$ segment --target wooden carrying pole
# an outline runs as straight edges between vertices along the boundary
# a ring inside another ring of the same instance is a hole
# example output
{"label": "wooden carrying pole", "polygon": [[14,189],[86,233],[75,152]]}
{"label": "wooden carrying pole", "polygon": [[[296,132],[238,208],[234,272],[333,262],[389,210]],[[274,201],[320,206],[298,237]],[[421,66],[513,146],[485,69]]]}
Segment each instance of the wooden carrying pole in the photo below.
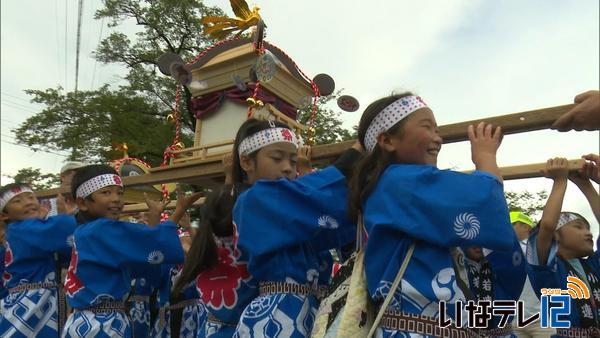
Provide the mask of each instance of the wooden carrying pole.
{"label": "wooden carrying pole", "polygon": [[[501,167],[500,172],[502,176],[505,180],[520,179],[540,177],[543,177],[542,170],[546,167],[546,162],[542,162],[544,163],[539,163],[513,166]],[[569,171],[573,172],[578,170],[582,168],[585,161],[582,159],[577,159],[568,161]],[[462,172],[469,173],[473,171],[464,171]]]}
{"label": "wooden carrying pole", "polygon": [[[469,125],[476,125],[481,122],[491,123],[495,126],[501,126],[504,135],[539,130],[548,129],[556,119],[574,107],[574,104],[565,105],[511,114],[474,120],[447,125],[439,126],[439,134],[443,139],[443,143],[451,143],[469,140],[468,139],[467,129]],[[355,140],[340,143],[317,146],[312,149],[312,160],[315,161],[334,158],[340,155],[342,152],[351,147]]]}
{"label": "wooden carrying pole", "polygon": [[[135,203],[137,204],[133,204],[125,205],[122,212],[123,215],[135,214],[148,211],[148,207],[147,207],[146,203]],[[165,210],[170,210],[175,209],[176,205],[176,201],[171,201],[165,206]],[[205,197],[203,197],[193,203],[193,207],[199,207],[203,205],[205,201]]]}
{"label": "wooden carrying pole", "polygon": [[[444,139],[444,144],[468,140],[467,129],[470,124],[475,125],[483,121],[502,127],[504,135],[545,129],[549,128],[556,119],[571,109],[574,104],[565,105],[516,113],[512,114],[480,119],[446,125],[439,127],[440,136]],[[207,159],[178,163],[162,168],[152,168],[149,174],[125,177],[123,179],[124,187],[137,186],[176,182],[190,182],[207,181],[211,179],[222,179],[224,175],[221,160],[217,158]],[[332,162],[356,141],[352,140],[339,143],[315,146],[312,149],[312,163],[323,163]],[[60,188],[35,192],[39,198],[46,198],[56,196]],[[65,189],[64,193],[68,193],[68,189]],[[516,178],[526,178],[526,176]]]}
{"label": "wooden carrying pole", "polygon": [[[547,163],[539,163],[523,165],[502,167],[500,169],[501,174],[505,180],[520,179],[529,178],[542,177],[542,171],[545,167]],[[123,214],[133,214],[146,211],[148,210],[146,203],[139,203],[137,204],[130,204],[125,206],[123,210]],[[569,171],[576,171],[581,168],[582,168],[584,161],[583,159],[568,160]],[[176,204],[174,200],[166,206],[166,209],[174,209]],[[202,198],[194,203],[194,206],[198,206],[204,203],[205,198]],[[473,170],[468,171],[462,171],[465,173],[469,173]]]}

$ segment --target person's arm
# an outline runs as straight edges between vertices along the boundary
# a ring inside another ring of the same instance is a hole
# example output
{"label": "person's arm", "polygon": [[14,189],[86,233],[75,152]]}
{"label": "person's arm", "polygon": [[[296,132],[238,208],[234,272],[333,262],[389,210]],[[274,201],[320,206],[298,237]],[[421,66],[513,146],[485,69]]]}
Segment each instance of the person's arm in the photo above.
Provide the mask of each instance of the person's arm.
{"label": "person's arm", "polygon": [[233,183],[232,171],[233,165],[233,153],[229,153],[225,155],[224,155],[222,159],[223,171],[224,169],[225,176],[225,180],[224,185],[228,185]]}
{"label": "person's arm", "polygon": [[595,163],[591,162],[585,162],[583,167],[577,172],[569,175],[569,179],[577,186],[584,195],[588,201],[592,210],[597,221],[600,222],[600,198],[597,192],[593,186],[590,179],[596,177],[597,179],[598,172],[598,168]]}
{"label": "person's arm", "polygon": [[351,148],[347,149],[333,164],[348,180],[352,174],[353,169],[363,156],[364,149],[358,140],[354,142]]}
{"label": "person's arm", "polygon": [[200,198],[203,192],[196,192],[189,195],[185,195],[182,190],[178,186],[177,193],[177,202],[175,210],[169,219],[175,224],[179,224],[180,221],[185,214],[188,208],[192,206],[194,202]]}
{"label": "person's arm", "polygon": [[497,296],[509,297],[507,298],[518,300],[523,288],[527,274],[526,269],[526,261],[522,251],[520,242],[513,232],[513,249],[509,251],[501,251],[483,250],[485,257],[491,265],[493,273],[493,280],[499,287],[494,289],[495,299],[508,299],[495,297]]}
{"label": "person's arm", "polygon": [[281,179],[272,181],[268,180],[260,180],[238,197],[233,210],[233,222],[238,234],[238,246],[254,256],[275,252],[310,241],[314,250],[319,251],[338,247],[348,243],[356,237],[355,223],[349,219],[346,200],[347,196],[347,186],[346,179],[340,171],[331,166],[313,173],[302,176],[294,180]]}
{"label": "person's arm", "polygon": [[71,251],[71,247],[68,239],[75,231],[77,224],[74,216],[70,215],[56,215],[43,220],[33,218],[20,221],[22,226],[17,226],[11,227],[12,237],[18,239],[17,243],[21,243],[26,247],[34,247],[47,253],[51,253],[58,252],[67,257]]}
{"label": "person's arm", "polygon": [[186,210],[183,215],[181,219],[178,224],[180,225],[183,230],[189,233],[190,232],[191,224],[191,219],[190,215]]}
{"label": "person's arm", "polygon": [[57,213],[60,214],[65,214],[72,215],[76,213],[76,207],[74,206],[69,205],[62,194],[58,194],[56,198]]}
{"label": "person's arm", "polygon": [[365,203],[364,212],[365,226],[370,233],[373,226],[386,228],[440,247],[461,247],[480,246],[493,250],[511,250],[513,246],[512,238],[514,231],[510,223],[509,213],[502,183],[493,175],[487,172],[479,171],[467,174],[449,170],[440,170],[433,166],[411,165],[391,165],[381,176],[378,184]]}
{"label": "person's arm", "polygon": [[551,128],[560,131],[568,131],[572,129],[579,130],[596,130],[600,129],[600,91],[596,90],[591,90],[580,94],[575,97],[574,101],[576,105],[571,110],[564,114],[554,122]]}
{"label": "person's arm", "polygon": [[47,219],[49,213],[49,209],[48,208],[44,206],[40,206],[39,210],[39,214],[38,219],[42,220]]}
{"label": "person's arm", "polygon": [[144,224],[133,223],[102,218],[95,221],[83,231],[78,232],[79,240],[86,242],[85,247],[92,252],[102,252],[107,254],[97,258],[101,262],[110,262],[119,266],[126,267],[136,276],[143,273],[148,264],[181,264],[184,260],[184,253],[178,236],[176,224],[170,221],[166,221],[152,227]]}
{"label": "person's arm", "polygon": [[586,164],[583,169],[586,176],[598,184],[600,184],[600,156],[595,154],[588,154],[581,157],[584,159],[591,162],[592,163],[586,163]]}
{"label": "person's arm", "polygon": [[146,193],[144,193],[145,200],[148,207],[148,211],[146,215],[149,226],[154,226],[160,223],[161,215],[167,203],[167,200],[160,201],[156,201],[149,199]]}
{"label": "person's arm", "polygon": [[299,176],[301,176],[309,173],[312,171],[311,160],[311,147],[306,145],[305,145],[298,148],[297,153],[297,171]]}
{"label": "person's arm", "polygon": [[480,122],[475,128],[472,124],[468,128],[468,134],[471,145],[472,160],[475,165],[477,170],[487,172],[493,175],[501,182],[504,182],[497,164],[496,154],[501,142],[502,136],[502,132],[500,127],[497,127],[494,131],[491,124],[485,124],[484,122]]}
{"label": "person's arm", "polygon": [[539,232],[536,246],[539,263],[541,265],[546,265],[554,235],[560,215],[567,185],[568,169],[568,161],[564,158],[554,158],[547,161],[545,169],[543,171],[544,176],[554,180],[552,190],[544,207],[541,219],[539,223]]}
{"label": "person's arm", "polygon": [[180,230],[179,238],[183,249],[186,256],[191,246],[191,235],[190,231],[191,227],[191,222],[189,213],[186,211],[183,216],[179,222]]}

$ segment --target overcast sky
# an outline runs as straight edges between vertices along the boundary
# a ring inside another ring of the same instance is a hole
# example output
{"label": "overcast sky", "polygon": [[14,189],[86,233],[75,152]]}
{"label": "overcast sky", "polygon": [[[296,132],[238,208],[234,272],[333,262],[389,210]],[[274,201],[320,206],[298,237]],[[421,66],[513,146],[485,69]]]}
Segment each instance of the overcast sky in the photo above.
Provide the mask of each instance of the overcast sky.
{"label": "overcast sky", "polygon": [[[595,0],[514,0],[496,1],[458,0],[447,1],[405,0],[372,1],[312,0],[296,1],[262,0],[249,3],[259,5],[268,27],[266,39],[286,51],[310,77],[323,72],[335,78],[337,87],[359,99],[362,107],[357,113],[343,113],[344,125],[349,128],[356,124],[364,107],[373,100],[395,91],[411,90],[421,95],[432,108],[440,125],[474,119],[571,103],[577,93],[599,87],[599,2]],[[1,141],[1,171],[3,175],[16,173],[18,169],[30,166],[46,172],[59,172],[65,156],[31,151],[25,147],[14,145],[14,136],[10,130],[43,107],[29,102],[24,90],[61,86],[69,90],[74,88],[77,0],[29,1],[1,1]],[[573,132],[539,131],[505,137],[498,156],[500,166],[545,162],[550,157],[561,156],[573,159],[585,154],[598,151],[598,132]],[[106,37],[110,31],[102,21],[92,19],[94,10],[100,6],[100,0],[85,0],[84,5],[79,82],[79,89],[95,88],[104,83],[117,84],[125,73],[122,67],[97,65],[91,55],[101,37]],[[443,146],[438,165],[443,168],[471,169],[469,145],[465,142]],[[582,213],[591,221],[593,217],[582,195],[570,185],[564,208]],[[549,190],[552,182],[546,178],[506,182],[506,190]],[[232,15],[228,1],[209,0],[206,4],[219,6]],[[124,31],[135,32],[133,22]],[[2,185],[11,181],[2,175]]]}

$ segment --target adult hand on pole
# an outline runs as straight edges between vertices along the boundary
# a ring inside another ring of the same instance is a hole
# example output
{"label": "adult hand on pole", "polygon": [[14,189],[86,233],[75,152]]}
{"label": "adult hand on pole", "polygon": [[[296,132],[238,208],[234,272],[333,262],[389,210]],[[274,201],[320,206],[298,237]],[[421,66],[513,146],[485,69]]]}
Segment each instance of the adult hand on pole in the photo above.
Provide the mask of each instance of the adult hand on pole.
{"label": "adult hand on pole", "polygon": [[555,129],[559,131],[568,131],[573,129],[578,131],[585,130],[591,131],[600,129],[600,91],[596,90],[591,90],[580,94],[575,97],[574,101],[576,105],[569,111],[556,120],[550,128]]}

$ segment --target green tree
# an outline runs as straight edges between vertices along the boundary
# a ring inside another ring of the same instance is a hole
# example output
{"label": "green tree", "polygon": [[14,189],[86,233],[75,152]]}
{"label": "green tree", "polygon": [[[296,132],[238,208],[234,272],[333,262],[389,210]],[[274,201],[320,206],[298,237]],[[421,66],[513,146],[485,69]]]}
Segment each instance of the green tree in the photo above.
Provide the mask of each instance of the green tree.
{"label": "green tree", "polygon": [[40,169],[30,167],[20,169],[15,175],[6,175],[13,179],[17,183],[25,183],[31,186],[33,190],[44,189],[49,189],[60,185],[60,174],[42,174]]}
{"label": "green tree", "polygon": [[[200,17],[207,15],[219,15],[223,12],[215,7],[208,7],[196,0],[174,0],[152,1],[128,0],[105,0],[101,9],[96,12],[96,19],[107,18],[111,27],[115,27],[129,20],[134,20],[141,29],[132,40],[122,32],[115,32],[101,41],[94,55],[97,60],[104,63],[117,63],[127,67],[126,84],[117,89],[111,89],[106,85],[95,91],[64,92],[61,88],[41,90],[27,90],[28,95],[32,95],[32,101],[46,105],[45,109],[28,119],[13,131],[20,142],[47,150],[69,150],[71,160],[106,161],[123,156],[112,148],[113,143],[127,143],[130,155],[144,159],[154,165],[161,163],[163,151],[172,142],[175,126],[165,123],[165,117],[174,110],[176,86],[174,80],[157,72],[156,58],[168,51],[180,54],[186,62],[195,56],[211,41],[203,35]],[[182,121],[182,142],[190,146],[195,122],[185,104],[189,99],[189,92],[184,91],[180,106]]]}
{"label": "green tree", "polygon": [[[336,111],[328,107],[331,102],[335,102],[342,92],[338,91],[330,96],[323,96],[318,99],[317,111],[315,117],[314,125],[315,131],[315,145],[328,144],[354,139],[357,137],[356,129],[353,131],[346,129],[342,126],[342,122],[340,118],[341,113],[340,111]],[[307,105],[299,110],[298,117],[298,121],[304,125],[309,126],[312,109],[312,105]]]}
{"label": "green tree", "polygon": [[[93,56],[102,63],[120,64],[126,67],[125,84],[115,90],[106,85],[96,90],[72,92],[65,92],[60,88],[27,91],[33,102],[44,104],[46,108],[26,121],[13,131],[20,142],[46,150],[65,150],[70,152],[70,160],[106,161],[118,158],[122,155],[112,148],[113,143],[127,143],[130,155],[144,159],[154,166],[161,162],[164,149],[170,144],[174,134],[174,125],[165,123],[166,116],[172,113],[175,106],[176,83],[173,79],[163,75],[158,70],[156,59],[165,52],[178,53],[184,61],[191,61],[213,41],[204,35],[200,19],[208,15],[224,15],[219,8],[206,6],[199,0],[172,0],[152,1],[130,0],[104,0],[102,8],[96,12],[95,19],[108,19],[110,27],[117,27],[127,22],[135,22],[141,30],[133,37],[117,31],[102,39]],[[351,132],[341,127],[340,113],[326,107],[327,103],[337,98],[337,94],[319,99],[319,110],[315,121],[317,145],[352,139]],[[184,87],[179,107],[182,119],[182,141],[189,146],[196,122],[187,106],[191,97],[190,92]],[[311,116],[307,107],[300,114],[300,122],[307,124]]]}
{"label": "green tree", "polygon": [[[104,7],[96,12],[95,19],[106,18],[110,20],[109,26],[115,27],[125,22],[134,20],[142,30],[136,34],[136,41],[131,41],[129,37],[120,32],[115,32],[101,41],[95,54],[97,60],[104,63],[118,63],[126,66],[129,74],[124,78],[128,81],[127,89],[132,90],[153,102],[163,109],[173,110],[175,101],[175,81],[159,73],[156,59],[165,52],[172,52],[180,55],[184,61],[190,61],[199,54],[202,50],[214,41],[204,35],[200,19],[205,16],[212,15],[225,15],[220,8],[205,6],[201,1],[193,0],[173,0],[151,1],[127,0],[104,0]],[[188,131],[193,132],[195,121],[186,104],[181,104],[183,123],[188,127]],[[190,99],[191,95],[189,91],[184,88],[184,102]]]}
{"label": "green tree", "polygon": [[[91,91],[65,92],[61,89],[30,90],[26,92],[33,96],[32,101],[47,106],[44,110],[28,119],[14,131],[18,141],[31,146],[44,146],[45,149],[70,151],[69,160],[77,160],[89,162],[104,162],[122,157],[122,153],[111,147],[114,142],[127,143],[130,155],[144,159],[154,165],[160,164],[164,148],[169,145],[173,136],[173,126],[163,119],[161,111],[155,102],[149,101],[133,92],[122,89],[118,91],[110,91],[106,85],[97,90]],[[190,140],[184,138],[184,143]]]}
{"label": "green tree", "polygon": [[517,192],[513,191],[506,191],[505,195],[509,209],[511,211],[515,210],[519,210],[523,212],[534,219],[539,219],[539,218],[548,198],[548,193],[544,190],[534,192],[524,191]]}

